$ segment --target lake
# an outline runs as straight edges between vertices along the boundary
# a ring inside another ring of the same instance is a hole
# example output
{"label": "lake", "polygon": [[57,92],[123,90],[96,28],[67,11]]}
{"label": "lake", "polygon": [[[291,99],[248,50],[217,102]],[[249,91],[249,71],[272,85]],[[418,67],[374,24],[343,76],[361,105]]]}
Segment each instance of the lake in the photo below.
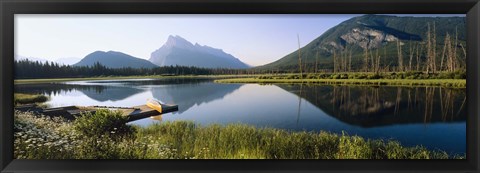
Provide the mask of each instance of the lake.
{"label": "lake", "polygon": [[366,138],[377,139],[392,139],[400,141],[402,145],[409,146],[422,145],[432,150],[437,149],[446,151],[450,154],[466,153],[466,89],[451,89],[438,87],[344,86],[293,84],[273,84],[269,85],[253,84],[224,84],[214,83],[212,79],[178,79],[170,78],[164,79],[81,81],[43,84],[24,84],[15,86],[15,92],[43,94],[51,97],[47,104],[53,107],[74,105],[85,106],[97,105],[102,106],[119,106],[124,107],[141,105],[145,104],[148,98],[154,98],[164,103],[179,105],[179,111],[177,112],[131,122],[136,125],[143,126],[164,121],[190,120],[202,125],[217,123],[221,124],[238,123],[243,123],[261,127],[270,127],[298,131],[326,131],[340,134],[344,132],[350,135],[358,135]]}

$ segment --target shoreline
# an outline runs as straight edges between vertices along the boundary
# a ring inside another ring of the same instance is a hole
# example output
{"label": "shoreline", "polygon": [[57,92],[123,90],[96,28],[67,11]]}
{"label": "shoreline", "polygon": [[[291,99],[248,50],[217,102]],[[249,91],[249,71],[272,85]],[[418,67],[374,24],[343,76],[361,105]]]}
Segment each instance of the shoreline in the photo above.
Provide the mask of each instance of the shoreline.
{"label": "shoreline", "polygon": [[188,75],[172,76],[150,75],[148,76],[116,76],[96,77],[92,77],[70,78],[53,78],[31,79],[14,79],[14,84],[37,84],[46,83],[61,82],[82,81],[107,80],[128,79],[157,79],[178,78],[196,78],[200,79],[205,78],[211,79],[228,78],[235,78],[250,77],[259,76],[257,75]]}
{"label": "shoreline", "polygon": [[379,86],[439,86],[451,88],[466,88],[466,79],[270,79],[248,78],[235,78],[233,79],[221,79],[213,81],[216,83],[246,83],[269,84],[301,84],[299,83],[308,84],[318,84],[341,85],[356,85]]}
{"label": "shoreline", "polygon": [[263,79],[258,77],[263,75],[193,75],[171,76],[152,75],[148,76],[123,76],[101,77],[73,78],[64,78],[42,79],[15,79],[13,84],[36,84],[60,82],[83,81],[108,80],[135,79],[158,79],[179,78],[202,79],[215,79],[214,83],[246,83],[269,84],[315,84],[338,85],[349,85],[372,86],[404,86],[402,87],[411,86],[440,86],[450,88],[466,88],[466,79]]}

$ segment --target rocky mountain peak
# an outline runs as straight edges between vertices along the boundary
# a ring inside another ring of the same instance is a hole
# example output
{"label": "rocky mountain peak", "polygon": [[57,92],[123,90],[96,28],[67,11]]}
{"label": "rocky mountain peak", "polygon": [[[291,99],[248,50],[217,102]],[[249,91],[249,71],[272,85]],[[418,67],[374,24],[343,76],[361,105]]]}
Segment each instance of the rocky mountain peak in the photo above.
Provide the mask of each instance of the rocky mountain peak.
{"label": "rocky mountain peak", "polygon": [[248,68],[249,66],[242,62],[238,59],[220,49],[215,48],[204,45],[203,46],[197,43],[193,44],[185,39],[179,36],[174,36],[170,35],[166,43],[159,49],[151,53],[150,61],[155,64],[161,66],[179,65],[184,66],[190,66],[210,68]]}
{"label": "rocky mountain peak", "polygon": [[194,45],[185,39],[177,35],[173,36],[174,35],[170,35],[167,40],[167,41],[164,45],[165,47],[169,47],[169,48],[173,47],[184,48],[192,48]]}
{"label": "rocky mountain peak", "polygon": [[344,34],[339,37],[347,43],[357,45],[363,48],[364,49],[373,49],[378,48],[388,43],[389,42],[393,42],[398,40],[398,38],[393,35],[383,32],[379,30],[371,29],[365,29],[353,28],[351,31]]}

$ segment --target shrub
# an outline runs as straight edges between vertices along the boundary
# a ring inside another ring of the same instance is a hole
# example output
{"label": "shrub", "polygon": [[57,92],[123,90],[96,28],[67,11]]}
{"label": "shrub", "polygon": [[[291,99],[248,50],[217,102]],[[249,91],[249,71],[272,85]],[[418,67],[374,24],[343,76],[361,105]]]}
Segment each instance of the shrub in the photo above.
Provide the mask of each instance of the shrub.
{"label": "shrub", "polygon": [[370,76],[369,74],[367,78],[370,79],[380,79],[383,77],[378,74],[371,74]]}
{"label": "shrub", "polygon": [[290,79],[297,79],[300,78],[296,75],[289,75],[285,78]]}
{"label": "shrub", "polygon": [[453,73],[441,73],[436,77],[439,79],[453,79],[455,76],[455,74]]}
{"label": "shrub", "polygon": [[331,78],[331,75],[323,73],[324,74],[319,74],[318,78],[319,76],[319,79],[326,79]]}
{"label": "shrub", "polygon": [[313,74],[309,74],[305,77],[308,79],[313,79],[317,78],[317,75]]}
{"label": "shrub", "polygon": [[[97,110],[94,114],[88,113],[82,115],[73,122],[73,128],[77,133],[81,134],[78,145],[75,152],[75,157],[85,159],[132,159],[141,157],[137,154],[135,154],[138,150],[143,145],[135,144],[135,130],[133,126],[126,125],[128,118],[118,111],[101,110]],[[132,147],[136,145],[138,148]]]}
{"label": "shrub", "polygon": [[367,77],[367,75],[365,74],[359,74],[355,76],[355,79],[366,79]]}
{"label": "shrub", "polygon": [[88,137],[100,137],[101,135],[105,135],[115,137],[133,133],[133,127],[126,125],[128,117],[123,115],[121,111],[108,111],[110,110],[97,110],[94,114],[88,113],[82,115],[78,117],[74,122],[73,126],[75,130],[84,135]]}
{"label": "shrub", "polygon": [[455,74],[454,79],[466,79],[466,74]]}
{"label": "shrub", "polygon": [[46,102],[48,99],[48,97],[43,95],[39,95],[23,94],[15,93],[14,96],[14,104],[22,104],[39,103]]}
{"label": "shrub", "polygon": [[271,76],[260,76],[259,79],[273,79],[273,77]]}
{"label": "shrub", "polygon": [[456,79],[466,79],[466,71],[456,71],[454,77]]}

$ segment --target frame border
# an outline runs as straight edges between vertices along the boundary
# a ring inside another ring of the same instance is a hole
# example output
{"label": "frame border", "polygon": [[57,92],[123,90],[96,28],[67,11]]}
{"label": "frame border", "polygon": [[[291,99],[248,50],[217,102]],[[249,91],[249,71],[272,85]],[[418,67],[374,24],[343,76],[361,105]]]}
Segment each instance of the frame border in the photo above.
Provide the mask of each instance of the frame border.
{"label": "frame border", "polygon": [[[210,172],[214,171],[249,172],[309,172],[313,171],[364,172],[378,171],[383,172],[407,172],[411,171],[420,172],[478,172],[480,163],[479,154],[480,115],[479,102],[479,77],[480,71],[478,58],[480,54],[480,3],[476,0],[348,0],[248,0],[244,1],[236,0],[128,0],[0,0],[0,55],[0,80],[2,84],[0,92],[1,103],[0,108],[0,168],[1,172],[90,172],[94,171],[111,172],[169,172],[173,171],[182,172]],[[309,13],[348,14],[385,14],[392,13],[399,14],[418,13],[467,14],[467,106],[467,160],[461,160],[13,160],[13,91],[14,23],[14,14],[306,14]]]}

